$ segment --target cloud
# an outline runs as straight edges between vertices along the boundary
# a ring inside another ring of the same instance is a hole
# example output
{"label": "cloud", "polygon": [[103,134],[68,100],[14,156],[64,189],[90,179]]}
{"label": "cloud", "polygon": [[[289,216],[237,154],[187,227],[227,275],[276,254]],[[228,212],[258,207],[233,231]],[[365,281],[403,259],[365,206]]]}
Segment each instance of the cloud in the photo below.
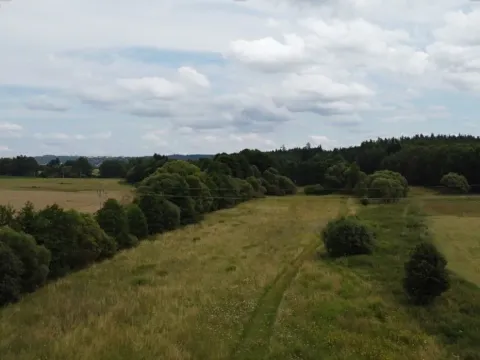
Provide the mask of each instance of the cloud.
{"label": "cloud", "polygon": [[33,134],[33,138],[40,140],[51,140],[60,141],[83,140],[103,140],[111,138],[112,134],[111,132],[95,133],[90,134],[86,135],[82,134],[70,134],[55,132],[50,133],[37,133]]}
{"label": "cloud", "polygon": [[307,54],[305,42],[302,38],[294,34],[285,34],[283,43],[270,37],[250,41],[244,40],[236,40],[231,42],[229,51],[225,55],[252,67],[258,69],[268,72],[283,71],[290,67],[307,62]]}
{"label": "cloud", "polygon": [[210,83],[208,79],[205,75],[200,73],[196,70],[194,68],[188,67],[180,67],[178,70],[179,75],[183,79],[188,83],[190,83],[204,88],[208,88],[210,87]]}
{"label": "cloud", "polygon": [[325,149],[330,149],[336,146],[339,143],[335,140],[331,139],[326,136],[322,135],[312,135],[309,137],[316,146],[320,145]]}
{"label": "cloud", "polygon": [[[230,151],[241,146],[269,148],[275,144],[299,145],[308,142],[336,140],[335,146],[363,141],[365,136],[421,131],[434,130],[457,133],[477,131],[470,125],[476,117],[480,90],[479,9],[471,2],[464,0],[413,1],[391,0],[386,7],[380,0],[269,0],[247,1],[197,0],[170,0],[132,3],[124,1],[71,0],[68,4],[59,0],[43,0],[39,2],[12,1],[2,11],[4,18],[0,25],[0,130],[3,146],[23,152],[48,151],[48,146],[76,153],[97,151],[114,153],[156,151],[195,152]],[[59,12],[63,16],[51,17],[52,12]],[[21,128],[12,129],[11,123]]]}
{"label": "cloud", "polygon": [[4,153],[12,151],[11,150],[8,146],[0,145],[0,153]]}
{"label": "cloud", "polygon": [[0,138],[2,139],[17,138],[21,138],[23,134],[23,127],[20,125],[15,123],[5,122],[0,122]]}
{"label": "cloud", "polygon": [[6,131],[19,131],[23,130],[23,127],[21,125],[7,122],[4,122],[0,123],[0,130],[1,132]]}
{"label": "cloud", "polygon": [[47,111],[62,112],[67,111],[70,107],[65,103],[52,97],[45,95],[39,95],[41,96],[34,97],[26,101],[25,104],[26,108],[33,110],[40,110]]}
{"label": "cloud", "polygon": [[446,82],[461,90],[478,92],[476,91],[480,91],[480,41],[478,35],[480,32],[480,9],[476,9],[468,12],[463,11],[457,11],[446,14],[444,18],[444,24],[433,32],[435,41],[426,48],[429,54],[441,75]]}

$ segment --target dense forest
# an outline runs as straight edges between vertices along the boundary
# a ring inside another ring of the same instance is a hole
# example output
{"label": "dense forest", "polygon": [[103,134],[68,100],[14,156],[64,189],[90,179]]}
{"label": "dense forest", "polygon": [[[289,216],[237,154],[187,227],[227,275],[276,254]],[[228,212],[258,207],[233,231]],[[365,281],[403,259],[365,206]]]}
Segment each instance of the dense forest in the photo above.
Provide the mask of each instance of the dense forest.
{"label": "dense forest", "polygon": [[[283,148],[268,152],[247,149],[235,154],[218,154],[213,157],[196,157],[187,160],[205,170],[215,166],[227,174],[243,179],[253,175],[252,164],[262,173],[269,168],[275,168],[280,173],[290,178],[299,186],[319,183],[328,188],[344,188],[347,181],[346,169],[355,162],[361,171],[367,174],[371,174],[379,170],[390,170],[401,173],[408,181],[409,185],[438,186],[442,176],[450,172],[462,174],[472,186],[472,191],[480,192],[480,137],[465,135],[433,135],[428,136],[420,135],[409,137],[369,140],[357,146],[325,150],[320,147],[307,146],[288,149]],[[115,159],[105,159],[96,169],[87,158],[82,157],[62,163],[59,159],[52,159],[47,165],[39,165],[35,158],[22,156],[0,159],[0,175],[58,177],[88,177],[92,176],[125,178],[129,183],[137,183],[152,173],[160,166],[167,161],[168,157],[156,154],[150,157]]]}

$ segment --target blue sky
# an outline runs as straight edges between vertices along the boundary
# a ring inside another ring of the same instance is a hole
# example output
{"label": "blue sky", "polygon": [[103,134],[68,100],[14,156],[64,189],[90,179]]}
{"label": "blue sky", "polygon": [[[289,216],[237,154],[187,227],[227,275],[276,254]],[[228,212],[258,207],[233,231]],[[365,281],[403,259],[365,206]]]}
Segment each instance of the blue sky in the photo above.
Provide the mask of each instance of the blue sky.
{"label": "blue sky", "polygon": [[426,0],[392,0],[386,5],[382,0],[245,0],[164,0],[160,1],[92,0],[13,0],[0,7],[0,157],[21,154],[143,155],[154,153],[208,153],[237,151],[244,148],[270,149],[302,145],[308,142],[328,148],[356,144],[370,138],[428,133],[465,133],[480,135],[479,102],[480,84],[480,4],[466,0],[440,0],[434,3]]}

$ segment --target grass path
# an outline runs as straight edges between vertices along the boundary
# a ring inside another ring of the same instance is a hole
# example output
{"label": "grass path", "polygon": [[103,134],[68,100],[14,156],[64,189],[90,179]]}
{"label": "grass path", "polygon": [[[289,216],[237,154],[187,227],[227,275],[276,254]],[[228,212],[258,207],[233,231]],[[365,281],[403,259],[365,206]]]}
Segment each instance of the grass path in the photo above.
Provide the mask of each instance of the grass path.
{"label": "grass path", "polygon": [[263,359],[269,350],[269,344],[278,310],[285,292],[298,272],[301,266],[306,259],[313,256],[318,245],[318,239],[313,239],[309,245],[303,249],[301,253],[297,255],[293,261],[285,267],[281,273],[276,277],[272,284],[266,287],[265,292],[259,301],[251,317],[245,326],[239,343],[233,350],[231,359]]}

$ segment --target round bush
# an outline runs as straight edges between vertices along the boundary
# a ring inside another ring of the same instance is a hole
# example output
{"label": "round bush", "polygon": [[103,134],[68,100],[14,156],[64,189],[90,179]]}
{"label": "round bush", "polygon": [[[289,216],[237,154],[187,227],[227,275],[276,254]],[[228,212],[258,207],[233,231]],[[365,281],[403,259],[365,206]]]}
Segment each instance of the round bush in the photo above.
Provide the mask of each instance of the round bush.
{"label": "round bush", "polygon": [[21,277],[21,292],[32,292],[44,284],[48,275],[51,256],[50,252],[43,246],[39,246],[31,235],[15,231],[7,227],[0,228],[0,241],[10,247],[10,248],[21,262],[24,270]]}
{"label": "round bush", "polygon": [[96,220],[100,226],[106,233],[108,235],[114,238],[117,243],[118,249],[123,249],[133,247],[138,243],[138,238],[135,242],[133,237],[129,236],[129,227],[127,215],[122,205],[115,199],[108,199],[100,210],[98,210],[95,216]]}
{"label": "round bush", "polygon": [[323,186],[319,184],[314,184],[316,185],[309,185],[304,188],[304,193],[307,195],[327,195],[328,193],[328,192]]}
{"label": "round bush", "polygon": [[451,172],[441,177],[440,184],[444,187],[443,191],[447,193],[455,193],[459,194],[464,193],[468,193],[470,190],[470,186],[466,178],[462,175],[455,173]]}
{"label": "round bush", "polygon": [[147,220],[149,234],[154,234],[161,233],[168,230],[172,230],[180,226],[180,208],[171,202],[155,194],[148,193],[146,194],[142,194],[137,200],[138,205],[143,212]]}
{"label": "round bush", "polygon": [[324,229],[322,234],[323,240],[327,253],[332,257],[336,257],[371,253],[373,249],[374,235],[367,225],[363,224],[359,219],[350,216],[348,217],[343,217],[330,221]]}
{"label": "round bush", "polygon": [[148,235],[148,224],[145,215],[141,209],[137,204],[130,204],[126,207],[126,211],[129,225],[130,233],[134,235],[139,239],[145,239]]}
{"label": "round bush", "polygon": [[449,289],[449,277],[446,268],[447,262],[445,258],[436,248],[433,244],[424,242],[415,247],[410,258],[405,265],[405,276],[403,285],[407,295],[413,303],[420,305],[425,305],[430,304],[433,300],[444,292]]}
{"label": "round bush", "polygon": [[369,205],[370,203],[370,202],[369,198],[365,197],[364,196],[361,200],[361,204],[365,206]]}
{"label": "round bush", "polygon": [[21,262],[10,247],[2,242],[0,242],[0,305],[3,305],[17,301],[19,299],[21,291],[21,277],[24,271]]}

